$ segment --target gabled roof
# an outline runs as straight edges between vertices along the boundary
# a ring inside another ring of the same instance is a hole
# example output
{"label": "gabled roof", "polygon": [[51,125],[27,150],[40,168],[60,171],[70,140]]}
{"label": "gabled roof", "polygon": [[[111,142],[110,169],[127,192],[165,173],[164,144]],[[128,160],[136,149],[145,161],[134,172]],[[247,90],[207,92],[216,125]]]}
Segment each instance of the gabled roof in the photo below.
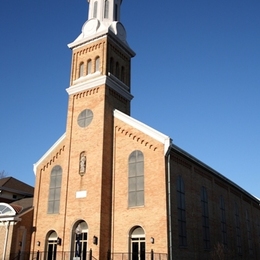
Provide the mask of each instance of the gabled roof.
{"label": "gabled roof", "polygon": [[8,177],[0,179],[0,190],[4,190],[8,191],[15,192],[22,194],[29,195],[33,196],[34,192],[34,187],[31,186],[23,182],[16,179],[16,178],[11,177]]}

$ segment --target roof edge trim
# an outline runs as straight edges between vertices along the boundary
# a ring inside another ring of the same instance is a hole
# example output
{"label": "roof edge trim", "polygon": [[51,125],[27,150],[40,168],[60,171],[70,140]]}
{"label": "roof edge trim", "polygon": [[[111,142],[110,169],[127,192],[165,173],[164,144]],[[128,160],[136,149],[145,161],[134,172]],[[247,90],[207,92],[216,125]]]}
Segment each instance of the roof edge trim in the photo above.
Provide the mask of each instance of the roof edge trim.
{"label": "roof edge trim", "polygon": [[37,162],[33,164],[33,169],[35,176],[36,174],[37,168],[42,161],[58,146],[65,138],[66,137],[66,133],[64,133],[51,147]]}
{"label": "roof edge trim", "polygon": [[114,112],[114,117],[137,129],[142,132],[148,135],[158,141],[164,144],[164,155],[166,155],[170,146],[171,146],[172,141],[170,137],[165,135],[164,134],[145,124],[123,113],[118,110],[115,109]]}

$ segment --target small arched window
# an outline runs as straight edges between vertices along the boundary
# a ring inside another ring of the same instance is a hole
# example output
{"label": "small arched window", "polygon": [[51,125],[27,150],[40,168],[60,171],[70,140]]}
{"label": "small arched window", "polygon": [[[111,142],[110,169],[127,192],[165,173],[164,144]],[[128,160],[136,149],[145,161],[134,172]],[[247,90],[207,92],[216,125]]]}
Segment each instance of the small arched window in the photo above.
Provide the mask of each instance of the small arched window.
{"label": "small arched window", "polygon": [[48,206],[48,214],[55,214],[59,213],[60,199],[61,188],[62,174],[62,169],[59,165],[55,165],[57,166],[54,166],[51,172],[50,179],[49,191]]}
{"label": "small arched window", "polygon": [[114,14],[115,21],[118,21],[118,6],[116,3],[114,9],[115,7],[115,16]]}
{"label": "small arched window", "polygon": [[100,57],[96,57],[95,62],[95,72],[100,70]]}
{"label": "small arched window", "polygon": [[91,74],[92,70],[92,61],[89,59],[87,62],[87,75]]}
{"label": "small arched window", "polygon": [[98,5],[98,1],[95,1],[94,4],[94,8],[93,17],[96,18],[97,18],[97,13]]}
{"label": "small arched window", "polygon": [[121,81],[125,83],[125,69],[122,65],[121,70]]}
{"label": "small arched window", "polygon": [[105,0],[105,5],[104,14],[104,18],[108,18],[109,16],[109,1],[107,0]]}
{"label": "small arched window", "polygon": [[134,150],[130,155],[128,161],[128,205],[129,207],[142,206],[144,205],[144,157],[142,152],[137,150]]}
{"label": "small arched window", "polygon": [[110,73],[113,74],[114,74],[114,60],[111,56],[110,61]]}
{"label": "small arched window", "polygon": [[118,79],[119,77],[119,64],[120,63],[116,62],[116,70],[115,75]]}
{"label": "small arched window", "polygon": [[84,75],[84,64],[82,61],[79,66],[79,77],[85,76]]}

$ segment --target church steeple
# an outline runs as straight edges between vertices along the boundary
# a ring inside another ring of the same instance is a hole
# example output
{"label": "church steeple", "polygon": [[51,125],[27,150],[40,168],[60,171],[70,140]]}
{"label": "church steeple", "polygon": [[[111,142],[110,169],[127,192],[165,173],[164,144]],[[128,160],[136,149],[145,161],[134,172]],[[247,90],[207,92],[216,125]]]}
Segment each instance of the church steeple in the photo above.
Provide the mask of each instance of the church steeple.
{"label": "church steeple", "polygon": [[89,20],[93,18],[95,18],[102,22],[108,23],[112,23],[114,21],[120,21],[120,6],[122,2],[122,0],[88,0],[89,4],[89,11],[88,18]]}
{"label": "church steeple", "polygon": [[111,32],[115,35],[126,45],[128,45],[126,39],[126,32],[124,27],[120,21],[120,9],[122,0],[87,0],[89,4],[88,20],[84,24],[82,28],[82,32],[79,36],[73,43],[69,44],[69,47],[72,48],[91,38],[100,36],[106,33]]}

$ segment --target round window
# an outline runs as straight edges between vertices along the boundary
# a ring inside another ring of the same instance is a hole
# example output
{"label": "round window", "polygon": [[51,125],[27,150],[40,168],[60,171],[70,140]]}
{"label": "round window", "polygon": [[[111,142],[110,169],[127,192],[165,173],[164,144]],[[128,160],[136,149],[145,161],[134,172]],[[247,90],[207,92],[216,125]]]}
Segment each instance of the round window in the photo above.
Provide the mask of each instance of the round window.
{"label": "round window", "polygon": [[79,126],[83,128],[87,127],[91,122],[93,118],[93,113],[90,109],[86,109],[84,110],[79,114],[78,119],[77,121]]}

